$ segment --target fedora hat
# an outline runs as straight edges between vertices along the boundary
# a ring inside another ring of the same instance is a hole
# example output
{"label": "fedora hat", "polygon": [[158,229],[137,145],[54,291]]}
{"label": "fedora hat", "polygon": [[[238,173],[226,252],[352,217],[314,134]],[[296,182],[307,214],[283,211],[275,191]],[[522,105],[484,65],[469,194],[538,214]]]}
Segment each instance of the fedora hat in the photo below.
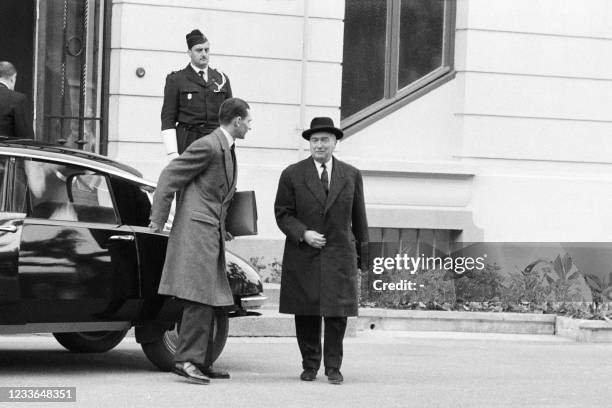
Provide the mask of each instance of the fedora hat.
{"label": "fedora hat", "polygon": [[332,119],[328,117],[316,117],[311,120],[310,128],[302,132],[302,137],[309,141],[312,134],[318,132],[329,132],[335,135],[337,139],[341,139],[343,136],[343,131],[335,127]]}

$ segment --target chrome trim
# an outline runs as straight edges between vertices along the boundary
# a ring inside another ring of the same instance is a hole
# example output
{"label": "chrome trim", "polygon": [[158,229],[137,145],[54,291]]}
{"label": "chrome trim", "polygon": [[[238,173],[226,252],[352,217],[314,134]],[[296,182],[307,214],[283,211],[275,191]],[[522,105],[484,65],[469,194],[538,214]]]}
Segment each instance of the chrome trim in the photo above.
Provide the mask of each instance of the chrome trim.
{"label": "chrome trim", "polygon": [[112,331],[118,331],[131,329],[132,324],[129,322],[120,322],[90,322],[36,323],[30,323],[22,325],[0,325],[0,334],[12,334],[35,333],[49,333],[72,332]]}
{"label": "chrome trim", "polygon": [[259,295],[254,295],[256,296],[252,296],[244,297],[240,299],[241,305],[244,309],[257,309],[262,307],[265,303],[267,299],[265,296]]}
{"label": "chrome trim", "polygon": [[0,226],[0,231],[9,232],[13,233],[17,232],[17,227],[12,225],[10,226]]}
{"label": "chrome trim", "polygon": [[108,240],[119,241],[134,241],[134,239],[135,239],[133,235],[113,235],[109,237]]}
{"label": "chrome trim", "polygon": [[12,156],[39,159],[87,167],[91,169],[113,175],[155,188],[157,183],[155,183],[136,176],[126,171],[107,164],[97,162],[91,159],[88,159],[70,156],[67,154],[52,152],[42,152],[38,151],[34,152],[24,148],[17,148],[5,147],[0,152],[0,156]]}

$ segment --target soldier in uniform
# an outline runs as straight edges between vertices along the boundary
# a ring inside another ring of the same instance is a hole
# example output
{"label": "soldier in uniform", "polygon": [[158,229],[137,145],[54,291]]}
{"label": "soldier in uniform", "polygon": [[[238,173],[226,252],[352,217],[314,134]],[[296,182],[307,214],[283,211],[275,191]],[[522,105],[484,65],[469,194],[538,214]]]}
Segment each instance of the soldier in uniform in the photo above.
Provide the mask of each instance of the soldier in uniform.
{"label": "soldier in uniform", "polygon": [[167,76],[164,91],[164,99],[161,113],[162,135],[168,159],[171,160],[179,155],[194,141],[210,133],[219,126],[219,109],[223,101],[232,97],[232,93],[229,79],[222,71],[209,67],[209,57],[210,45],[208,40],[199,30],[195,29],[186,35],[188,51],[191,61],[184,69],[172,73]]}

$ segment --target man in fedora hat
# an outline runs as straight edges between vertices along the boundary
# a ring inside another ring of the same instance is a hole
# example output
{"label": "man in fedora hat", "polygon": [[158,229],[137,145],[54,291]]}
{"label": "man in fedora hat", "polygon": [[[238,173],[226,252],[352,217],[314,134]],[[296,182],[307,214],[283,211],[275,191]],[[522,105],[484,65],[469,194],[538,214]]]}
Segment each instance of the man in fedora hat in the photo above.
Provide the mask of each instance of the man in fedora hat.
{"label": "man in fedora hat", "polygon": [[210,43],[201,31],[195,29],[186,35],[186,39],[190,63],[183,69],[169,74],[166,79],[161,117],[162,138],[166,149],[167,157],[170,160],[178,156],[194,141],[201,137],[209,134],[219,126],[219,108],[224,101],[232,97],[232,92],[229,79],[224,73],[209,66]]}
{"label": "man in fedora hat", "polygon": [[[343,132],[334,126],[332,119],[324,117],[316,117],[302,135],[310,144],[311,156],[286,168],[281,174],[275,202],[275,215],[278,226],[286,236],[281,279],[280,313],[295,314],[296,335],[302,358],[303,371],[299,377],[304,381],[314,381],[323,356],[325,372],[331,384],[343,383],[343,377],[340,371],[343,354],[343,340],[347,323],[347,316],[356,316],[358,309],[357,301],[358,287],[357,252],[368,239],[368,231],[363,191],[362,177],[359,170],[331,156],[338,140],[343,137]],[[324,319],[324,347],[322,353],[321,338],[321,326]]]}

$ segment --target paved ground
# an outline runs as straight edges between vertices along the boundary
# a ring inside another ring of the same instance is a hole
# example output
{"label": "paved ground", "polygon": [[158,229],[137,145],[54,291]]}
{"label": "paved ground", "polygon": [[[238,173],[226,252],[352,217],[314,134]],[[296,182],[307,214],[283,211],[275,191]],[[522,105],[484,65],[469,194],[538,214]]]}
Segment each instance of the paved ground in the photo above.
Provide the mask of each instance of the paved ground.
{"label": "paved ground", "polygon": [[80,355],[66,352],[49,336],[0,336],[0,386],[77,386],[77,403],[12,404],[16,406],[150,407],[221,407],[225,408],[280,407],[465,407],[587,407],[611,406],[612,394],[610,380],[612,376],[612,344],[580,344],[551,336],[450,333],[388,332],[359,332],[358,337],[346,340],[343,371],[346,381],[342,386],[329,385],[321,376],[313,384],[298,381],[299,368],[297,347],[292,338],[231,338],[217,366],[229,370],[233,376],[231,380],[219,380],[208,386],[190,385],[173,374],[156,372],[132,338],[127,338],[116,350],[100,355]]}

